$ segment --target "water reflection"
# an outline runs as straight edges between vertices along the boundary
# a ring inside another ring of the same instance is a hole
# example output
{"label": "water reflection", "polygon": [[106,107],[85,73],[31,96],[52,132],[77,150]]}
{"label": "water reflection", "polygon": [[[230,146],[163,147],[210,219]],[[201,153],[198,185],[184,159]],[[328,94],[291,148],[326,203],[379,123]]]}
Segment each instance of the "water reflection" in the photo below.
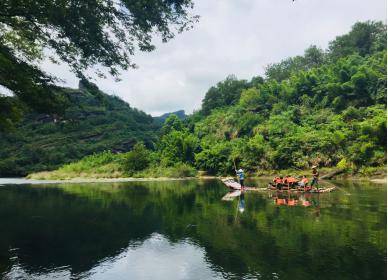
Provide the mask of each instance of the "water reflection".
{"label": "water reflection", "polygon": [[242,192],[239,198],[239,202],[238,207],[239,212],[242,213],[245,211],[245,197],[244,192]]}
{"label": "water reflection", "polygon": [[76,279],[159,279],[223,279],[222,274],[211,268],[206,262],[205,251],[200,247],[193,244],[188,240],[183,240],[176,243],[171,243],[165,236],[155,233],[142,242],[138,242],[131,244],[122,252],[113,257],[104,258],[88,271],[75,274],[72,273],[70,266],[60,267],[46,273],[32,273],[25,270],[21,265],[15,264],[5,276],[6,279],[67,279],[71,278]]}
{"label": "water reflection", "polygon": [[[307,207],[319,205],[320,196],[319,194],[303,193],[279,192],[275,191],[267,191],[268,198],[272,199],[275,205],[280,206],[291,206],[289,207],[300,206]],[[223,196],[221,200],[228,201],[233,201],[234,199],[238,199],[238,208],[241,213],[245,211],[245,191],[235,190],[236,191],[231,191],[227,193]]]}
{"label": "water reflection", "polygon": [[302,193],[294,193],[274,192],[276,193],[271,193],[271,196],[273,200],[275,205],[280,206],[284,206],[293,207],[298,206],[309,207],[313,205],[315,206],[319,205],[320,195],[318,194],[315,195],[307,193],[306,194]]}
{"label": "water reflection", "polygon": [[386,277],[386,189],[371,184],[337,183],[348,195],[341,191],[319,195],[309,194],[298,196],[273,193],[229,193],[219,181],[182,181],[178,182],[156,182],[101,184],[13,186],[6,185],[0,189],[0,275],[7,279],[237,279],[381,279]]}

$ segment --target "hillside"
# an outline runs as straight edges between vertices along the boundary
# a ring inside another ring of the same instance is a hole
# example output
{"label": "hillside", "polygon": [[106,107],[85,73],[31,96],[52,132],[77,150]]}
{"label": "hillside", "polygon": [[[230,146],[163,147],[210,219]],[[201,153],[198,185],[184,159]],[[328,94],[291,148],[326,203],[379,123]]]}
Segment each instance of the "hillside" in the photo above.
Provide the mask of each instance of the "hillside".
{"label": "hillside", "polygon": [[55,169],[63,164],[80,159],[87,155],[108,150],[115,152],[129,151],[135,142],[142,141],[150,148],[156,140],[156,131],[158,126],[154,123],[153,118],[145,113],[131,107],[119,98],[105,94],[94,85],[89,82],[80,83],[79,89],[70,89],[66,88],[62,90],[68,98],[68,106],[63,116],[54,116],[32,113],[28,114],[14,131],[0,133],[0,176],[19,176],[38,171]]}
{"label": "hillside", "polygon": [[235,164],[253,172],[259,173],[263,170],[306,169],[313,164],[322,167],[338,167],[356,170],[366,167],[370,168],[386,165],[386,138],[387,130],[386,92],[387,88],[386,67],[386,26],[381,23],[366,22],[355,24],[351,32],[341,36],[330,42],[328,50],[324,51],[314,46],[309,47],[302,56],[293,57],[268,66],[265,79],[254,78],[250,81],[239,80],[231,76],[210,89],[203,100],[202,110],[192,117],[194,128],[189,132],[198,139],[199,147],[195,157],[196,168],[208,171],[213,174],[223,174],[232,172]]}
{"label": "hillside", "polygon": [[103,164],[106,168],[111,163],[119,164],[117,169],[130,176],[163,176],[163,170],[174,168],[186,171],[177,173],[193,173],[190,167],[212,174],[222,175],[234,173],[235,166],[242,167],[252,174],[260,174],[274,170],[306,170],[312,165],[317,165],[321,168],[338,167],[352,173],[370,173],[386,165],[387,117],[386,102],[387,76],[386,26],[380,22],[355,23],[350,33],[338,37],[331,41],[327,50],[322,50],[313,45],[307,48],[304,55],[288,58],[280,62],[268,65],[265,77],[254,77],[249,81],[230,76],[209,89],[203,100],[201,109],[183,121],[175,115],[168,116],[162,128],[155,149],[148,150],[143,146],[137,146],[130,152],[119,158],[114,156],[90,158],[77,164],[62,167],[59,177],[66,176],[66,170],[72,170],[72,176],[80,176],[88,170],[91,161],[94,170],[100,165],[99,161],[104,158]]}

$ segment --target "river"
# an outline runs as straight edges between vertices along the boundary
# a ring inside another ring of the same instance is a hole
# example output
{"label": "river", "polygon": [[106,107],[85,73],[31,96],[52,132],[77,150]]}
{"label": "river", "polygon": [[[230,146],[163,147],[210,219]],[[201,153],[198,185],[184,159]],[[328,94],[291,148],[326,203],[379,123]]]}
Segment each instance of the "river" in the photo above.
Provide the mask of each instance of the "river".
{"label": "river", "polygon": [[[219,180],[197,180],[150,182],[86,183],[78,184],[32,184],[2,180],[0,187],[0,276],[5,279],[228,279],[386,279],[386,186],[365,182],[336,181],[337,190],[331,193],[296,195],[250,192],[225,200],[226,189]],[[263,185],[260,180],[250,184]]]}

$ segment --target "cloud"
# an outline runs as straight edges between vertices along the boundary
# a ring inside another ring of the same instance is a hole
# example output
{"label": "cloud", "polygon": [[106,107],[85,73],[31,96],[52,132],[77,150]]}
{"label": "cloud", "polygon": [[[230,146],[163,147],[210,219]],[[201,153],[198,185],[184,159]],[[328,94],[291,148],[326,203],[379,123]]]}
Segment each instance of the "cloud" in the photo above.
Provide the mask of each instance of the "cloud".
{"label": "cloud", "polygon": [[[113,78],[95,80],[96,84],[107,93],[118,95],[133,106],[153,115],[183,109],[190,113],[199,107],[207,89],[230,74],[234,74],[239,78],[249,79],[253,76],[263,74],[265,65],[295,55],[301,54],[312,43],[326,49],[328,42],[337,36],[346,33],[356,21],[377,20],[386,21],[386,0],[295,0],[259,0],[255,1],[247,0],[195,0],[195,12],[202,17],[193,30],[184,33],[165,44],[157,43],[157,49],[151,53],[138,53],[134,59],[140,68],[122,73],[120,82],[115,82]],[[44,68],[66,80],[66,85],[76,88],[78,81],[65,66],[57,66],[45,63]]]}

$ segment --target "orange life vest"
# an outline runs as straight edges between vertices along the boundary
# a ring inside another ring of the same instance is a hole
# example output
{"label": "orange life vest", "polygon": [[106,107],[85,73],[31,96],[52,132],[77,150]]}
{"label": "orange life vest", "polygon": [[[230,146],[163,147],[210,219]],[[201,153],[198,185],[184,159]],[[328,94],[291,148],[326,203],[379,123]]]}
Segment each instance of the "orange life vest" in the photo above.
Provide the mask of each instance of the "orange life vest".
{"label": "orange life vest", "polygon": [[297,181],[297,179],[293,177],[288,177],[287,180],[287,182],[292,183],[298,182]]}
{"label": "orange life vest", "polygon": [[278,177],[277,176],[274,180],[274,182],[278,184],[281,183],[282,183],[282,179],[281,179]]}

